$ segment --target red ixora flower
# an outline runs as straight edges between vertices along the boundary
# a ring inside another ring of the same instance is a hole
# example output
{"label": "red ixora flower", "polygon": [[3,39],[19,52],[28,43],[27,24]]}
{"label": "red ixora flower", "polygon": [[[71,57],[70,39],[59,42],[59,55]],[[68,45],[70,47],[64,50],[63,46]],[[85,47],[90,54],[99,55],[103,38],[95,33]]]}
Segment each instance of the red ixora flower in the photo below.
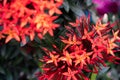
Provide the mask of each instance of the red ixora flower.
{"label": "red ixora flower", "polygon": [[102,66],[99,65],[107,66],[105,63],[106,61],[111,62],[115,62],[115,60],[120,59],[120,58],[116,57],[114,53],[119,49],[118,45],[116,44],[117,40],[118,42],[120,41],[120,37],[118,35],[120,32],[119,30],[115,32],[113,30],[113,35],[107,34],[111,31],[112,27],[110,24],[103,24],[99,21],[95,24],[97,25],[90,26],[89,19],[88,19],[84,17],[80,17],[82,18],[75,20],[78,22],[76,23],[69,23],[74,27],[66,26],[66,27],[69,32],[65,34],[68,38],[61,37],[62,39],[62,43],[63,41],[66,45],[62,51],[58,51],[57,47],[56,50],[52,51],[50,51],[46,49],[44,49],[47,54],[42,60],[42,61],[46,63],[42,65],[43,73],[37,78],[40,80],[89,80],[89,79],[86,73],[92,72],[97,73],[98,73],[98,69]]}
{"label": "red ixora flower", "polygon": [[[59,16],[54,16],[54,14],[58,14],[56,15],[62,14],[62,13],[59,9],[63,2],[63,0],[4,0],[0,1],[0,29],[3,29],[1,30],[0,31],[0,39],[5,38],[5,43],[7,43],[11,40],[14,39],[18,41],[24,43],[22,44],[26,44],[26,37],[29,37],[31,42],[34,39],[36,35],[41,39],[47,32],[52,36],[53,36],[53,30],[57,28],[59,25],[55,23],[54,24],[54,20]],[[11,28],[11,24],[15,26]],[[8,26],[5,26],[6,25]]]}

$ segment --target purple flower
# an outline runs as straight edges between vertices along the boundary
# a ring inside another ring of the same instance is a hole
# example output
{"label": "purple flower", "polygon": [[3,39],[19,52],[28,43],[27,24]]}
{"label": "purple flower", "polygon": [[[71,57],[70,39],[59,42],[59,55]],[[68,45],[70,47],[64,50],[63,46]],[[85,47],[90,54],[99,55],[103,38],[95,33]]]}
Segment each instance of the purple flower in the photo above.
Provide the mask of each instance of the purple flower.
{"label": "purple flower", "polygon": [[111,13],[115,14],[118,13],[120,5],[120,0],[92,0],[95,5],[96,3],[96,9],[99,15],[104,15],[106,13]]}

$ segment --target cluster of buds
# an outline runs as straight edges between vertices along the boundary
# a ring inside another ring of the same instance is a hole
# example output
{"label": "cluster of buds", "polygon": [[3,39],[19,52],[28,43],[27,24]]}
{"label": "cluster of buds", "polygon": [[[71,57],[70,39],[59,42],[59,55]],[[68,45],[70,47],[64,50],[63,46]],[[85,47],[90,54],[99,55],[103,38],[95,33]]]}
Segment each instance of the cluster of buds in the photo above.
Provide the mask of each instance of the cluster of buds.
{"label": "cluster of buds", "polygon": [[59,9],[63,2],[63,0],[3,0],[1,1],[0,2],[0,39],[5,39],[5,43],[7,43],[11,40],[14,39],[18,41],[23,43],[24,45],[26,42],[26,36],[30,38],[31,41],[35,39],[33,38],[37,35],[40,39],[48,32],[52,37],[53,35],[53,30],[60,26],[59,25],[54,23],[54,21],[58,16],[54,15],[56,14],[60,14],[62,13]]}
{"label": "cluster of buds", "polygon": [[109,24],[102,24],[100,20],[94,25],[90,26],[89,19],[84,17],[83,17],[79,19],[77,19],[75,23],[70,23],[70,26],[66,26],[66,28],[68,31],[65,37],[61,37],[61,41],[66,44],[62,51],[59,51],[57,47],[56,48],[54,44],[55,50],[51,51],[44,49],[47,54],[47,56],[43,57],[43,60],[42,60],[45,64],[42,66],[43,72],[38,78],[40,79],[38,80],[89,80],[88,73],[92,72],[94,73],[98,73],[98,71],[101,67],[101,65],[106,66],[106,61],[109,62],[117,62],[114,60],[119,60],[119,58],[115,56],[115,53],[119,50],[119,46],[120,45],[116,44],[120,42],[120,37],[117,35],[120,33],[119,29],[118,31],[112,31],[112,35],[108,33],[111,32],[112,26]]}

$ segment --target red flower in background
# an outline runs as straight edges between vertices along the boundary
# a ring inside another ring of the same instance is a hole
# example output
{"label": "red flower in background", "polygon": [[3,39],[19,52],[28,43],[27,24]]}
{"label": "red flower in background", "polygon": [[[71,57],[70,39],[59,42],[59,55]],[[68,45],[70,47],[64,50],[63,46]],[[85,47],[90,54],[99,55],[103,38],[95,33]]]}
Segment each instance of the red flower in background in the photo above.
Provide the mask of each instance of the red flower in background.
{"label": "red flower in background", "polygon": [[92,2],[96,5],[96,9],[99,15],[104,15],[106,13],[110,13],[117,14],[119,12],[120,4],[120,0],[92,0]]}
{"label": "red flower in background", "polygon": [[[99,68],[101,67],[100,65],[106,66],[105,62],[107,61],[110,62],[115,62],[115,60],[119,59],[119,58],[115,56],[114,52],[116,52],[119,48],[116,43],[118,41],[119,43],[120,37],[118,37],[119,30],[115,32],[113,32],[113,35],[109,35],[108,33],[110,32],[112,28],[111,26],[107,24],[103,24],[99,21],[95,24],[97,25],[90,26],[89,21],[89,19],[83,17],[78,20],[77,21],[76,19],[77,23],[70,23],[73,27],[66,26],[66,27],[69,32],[65,35],[69,38],[65,38],[61,37],[63,42],[66,44],[66,45],[62,51],[63,52],[58,51],[57,47],[56,50],[52,51],[51,51],[44,49],[47,54],[48,55],[44,57],[42,61],[46,63],[42,66],[43,70],[43,73],[37,78],[40,80],[80,80],[84,79],[85,80],[89,80],[86,73],[92,72],[97,73]],[[75,29],[72,28],[74,27]]]}
{"label": "red flower in background", "polygon": [[[61,14],[61,11],[59,9],[63,2],[63,0],[59,1],[60,0],[12,0],[10,1],[6,0],[2,0],[4,1],[0,3],[0,24],[2,28],[1,32],[0,33],[1,37],[0,38],[4,38],[2,37],[3,33],[5,35],[6,43],[13,39],[17,40],[18,41],[24,43],[22,44],[26,44],[26,36],[29,36],[31,41],[35,39],[34,38],[36,34],[41,38],[48,32],[52,37],[53,35],[53,30],[57,28],[59,25],[54,23],[54,21],[57,17],[58,16],[53,16],[53,14]],[[13,26],[11,30],[11,24],[15,26],[14,27]],[[48,12],[45,11],[48,10]],[[52,6],[49,6],[50,5]],[[5,26],[6,25],[8,26]],[[14,30],[15,29],[17,30]]]}

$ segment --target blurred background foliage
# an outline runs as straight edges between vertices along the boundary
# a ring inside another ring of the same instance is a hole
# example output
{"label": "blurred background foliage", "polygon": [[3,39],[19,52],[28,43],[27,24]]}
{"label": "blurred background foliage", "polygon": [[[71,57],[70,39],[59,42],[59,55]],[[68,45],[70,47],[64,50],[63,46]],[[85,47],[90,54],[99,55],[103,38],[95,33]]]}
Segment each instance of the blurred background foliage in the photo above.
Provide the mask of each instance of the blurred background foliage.
{"label": "blurred background foliage", "polygon": [[[90,20],[91,24],[94,24],[99,17],[103,17],[103,22],[111,22],[119,21],[120,16],[119,11],[117,14],[107,13],[106,15],[102,15],[102,16],[98,14],[95,8],[95,4],[91,1],[93,0],[64,0],[64,2],[60,9],[61,10],[63,14],[60,15],[55,21],[55,22],[60,24],[60,27],[55,30],[54,33],[54,37],[52,37],[48,34],[46,34],[44,39],[40,40],[37,36],[34,41],[30,42],[29,39],[26,45],[22,45],[19,43],[13,40],[6,44],[1,44],[4,43],[4,40],[0,40],[0,80],[37,80],[36,76],[39,71],[41,71],[40,66],[43,64],[38,60],[40,59],[45,55],[43,49],[42,51],[42,47],[46,47],[50,50],[54,48],[50,46],[53,44],[56,44],[59,49],[61,49],[61,51],[64,46],[64,44],[60,41],[59,36],[64,36],[66,31],[65,27],[63,26],[68,24],[68,22],[72,22],[75,21],[76,17],[86,16],[90,16]],[[102,71],[101,69],[98,75],[94,74],[91,74],[91,80],[120,80],[120,64],[113,64],[107,63],[111,66],[109,67],[102,67]],[[120,29],[120,24],[118,23],[114,30],[119,29]],[[120,52],[117,53],[120,54]]]}

